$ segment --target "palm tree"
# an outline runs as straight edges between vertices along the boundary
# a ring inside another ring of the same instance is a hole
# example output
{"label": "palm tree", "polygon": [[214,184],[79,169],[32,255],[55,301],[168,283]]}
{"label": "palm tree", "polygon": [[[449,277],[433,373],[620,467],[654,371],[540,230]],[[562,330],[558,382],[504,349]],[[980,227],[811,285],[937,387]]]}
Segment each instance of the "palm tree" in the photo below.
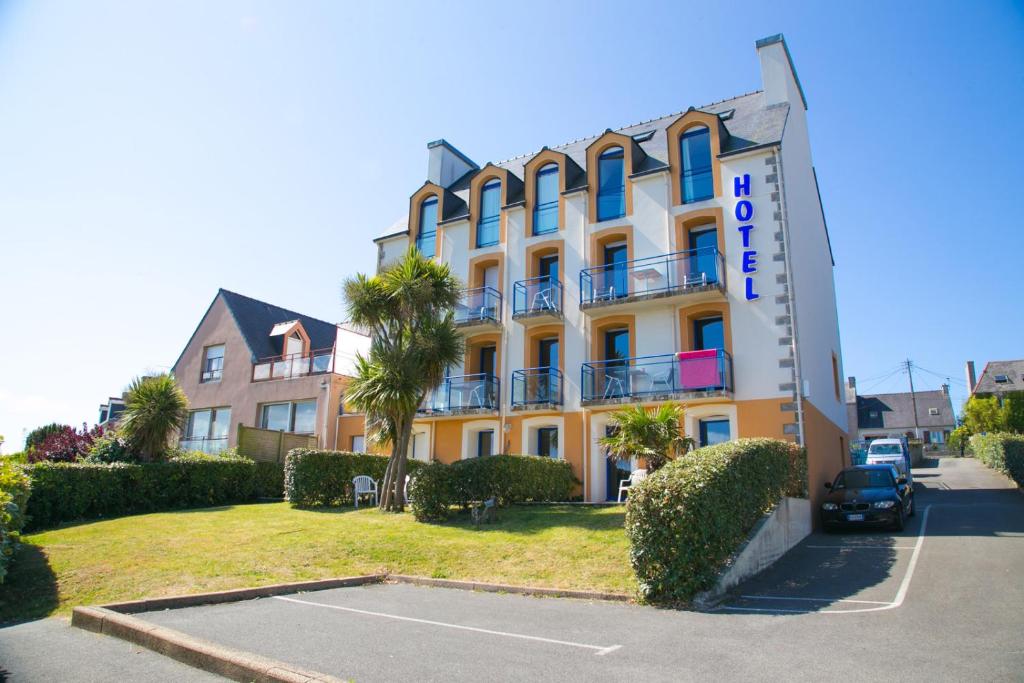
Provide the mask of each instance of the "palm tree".
{"label": "palm tree", "polygon": [[159,460],[166,454],[172,437],[185,423],[188,418],[189,403],[187,397],[170,374],[161,374],[154,376],[134,378],[125,397],[125,408],[120,417],[118,429],[142,460]]}
{"label": "palm tree", "polygon": [[460,360],[463,352],[463,341],[453,322],[453,310],[461,295],[462,285],[446,266],[424,257],[413,247],[402,260],[371,277],[361,274],[344,282],[344,296],[351,322],[370,330],[372,339],[369,355],[356,358],[356,375],[346,391],[346,399],[367,415],[367,428],[376,443],[391,444],[392,452],[385,474],[380,505],[383,510],[400,511],[404,508],[404,487],[394,485],[405,480],[407,456],[416,411],[428,393],[440,384],[447,368]]}
{"label": "palm tree", "polygon": [[687,451],[694,445],[693,439],[682,434],[680,429],[684,410],[679,404],[667,403],[656,409],[649,410],[638,404],[615,411],[610,417],[610,424],[614,429],[613,433],[600,438],[598,443],[606,449],[608,457],[614,460],[630,460],[634,458],[644,458],[649,471],[653,472]]}

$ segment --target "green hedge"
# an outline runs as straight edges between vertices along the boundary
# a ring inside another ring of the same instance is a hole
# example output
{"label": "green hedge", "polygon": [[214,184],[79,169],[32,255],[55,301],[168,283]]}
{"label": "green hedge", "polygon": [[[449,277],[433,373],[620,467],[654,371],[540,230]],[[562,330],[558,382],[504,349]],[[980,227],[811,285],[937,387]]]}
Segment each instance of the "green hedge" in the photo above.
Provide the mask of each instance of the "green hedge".
{"label": "green hedge", "polygon": [[970,438],[970,447],[975,457],[989,467],[1007,474],[1020,486],[1024,486],[1024,435],[1007,433],[976,434]]}
{"label": "green hedge", "polygon": [[784,495],[803,492],[803,451],[790,443],[771,439],[742,439],[696,450],[660,469],[630,492],[627,503],[625,527],[631,544],[631,563],[639,581],[642,596],[649,601],[676,604],[686,603],[698,593],[712,588],[726,561],[747,538],[752,528]]}
{"label": "green hedge", "polygon": [[[287,454],[284,467],[284,486],[285,498],[295,507],[312,507],[349,505],[353,503],[351,482],[357,475],[369,475],[381,485],[389,459],[384,456],[357,453],[297,448]],[[420,461],[408,460],[407,473],[411,475],[424,465]]]}
{"label": "green hedge", "polygon": [[421,521],[437,521],[445,518],[453,505],[467,506],[470,502],[496,498],[499,505],[530,501],[567,501],[578,483],[569,464],[563,460],[527,455],[499,455],[458,461],[450,465],[435,463],[421,470],[413,480],[410,489],[411,506],[417,519]]}
{"label": "green hedge", "polygon": [[255,497],[260,498],[270,498],[281,499],[284,495],[284,467],[281,463],[256,461],[254,464],[255,468]]}
{"label": "green hedge", "polygon": [[20,537],[20,533],[26,522],[27,502],[30,496],[30,482],[20,466],[0,457],[0,584],[4,581],[8,566],[13,559]]}
{"label": "green hedge", "polygon": [[72,521],[183,508],[204,507],[252,501],[261,494],[257,464],[247,459],[186,455],[165,462],[136,464],[38,463],[24,468],[33,483],[29,524],[34,530]]}

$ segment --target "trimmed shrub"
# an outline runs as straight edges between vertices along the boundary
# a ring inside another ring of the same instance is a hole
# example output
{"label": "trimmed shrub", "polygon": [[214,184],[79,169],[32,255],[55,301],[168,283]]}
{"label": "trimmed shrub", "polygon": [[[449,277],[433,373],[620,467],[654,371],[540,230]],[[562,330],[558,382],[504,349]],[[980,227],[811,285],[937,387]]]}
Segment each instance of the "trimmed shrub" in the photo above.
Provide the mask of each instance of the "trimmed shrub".
{"label": "trimmed shrub", "polygon": [[257,497],[257,469],[255,463],[246,459],[210,457],[199,454],[186,454],[165,462],[132,464],[126,463],[101,464],[79,463],[38,463],[24,468],[32,482],[31,529],[43,528],[71,521],[194,507],[205,507],[251,501]]}
{"label": "trimmed shrub", "polygon": [[417,473],[410,487],[413,513],[419,521],[438,521],[444,519],[453,505],[467,506],[472,502],[485,500],[494,497],[499,505],[530,501],[545,502],[564,501],[569,499],[577,483],[570,464],[562,460],[528,455],[497,455],[458,461],[450,465],[433,464]]}
{"label": "trimmed shrub", "polygon": [[[287,454],[284,467],[284,497],[295,507],[337,506],[353,504],[351,479],[359,475],[368,475],[381,484],[387,467],[388,457],[384,456],[347,452],[297,448]],[[407,464],[407,474],[411,475],[424,465],[420,461],[409,460]]]}
{"label": "trimmed shrub", "polygon": [[0,458],[0,584],[4,581],[8,566],[12,560],[18,544],[21,531],[25,524],[27,504],[30,494],[30,481],[19,466]]}
{"label": "trimmed shrub", "polygon": [[255,494],[257,498],[268,498],[281,499],[284,495],[284,465],[274,462],[255,461]]}
{"label": "trimmed shrub", "polygon": [[135,462],[139,460],[137,456],[131,449],[128,440],[115,431],[110,431],[95,439],[83,461],[91,463]]}
{"label": "trimmed shrub", "polygon": [[1008,475],[1020,486],[1024,486],[1024,435],[1006,433],[977,434],[970,438],[970,448],[976,458],[990,468],[1000,471]]}
{"label": "trimmed shrub", "polygon": [[799,448],[790,443],[771,439],[741,439],[697,450],[655,472],[628,494],[625,526],[631,545],[630,560],[639,582],[642,596],[649,601],[673,604],[685,604],[698,593],[711,588],[728,559],[747,538],[754,525],[784,496],[805,488],[801,481]]}

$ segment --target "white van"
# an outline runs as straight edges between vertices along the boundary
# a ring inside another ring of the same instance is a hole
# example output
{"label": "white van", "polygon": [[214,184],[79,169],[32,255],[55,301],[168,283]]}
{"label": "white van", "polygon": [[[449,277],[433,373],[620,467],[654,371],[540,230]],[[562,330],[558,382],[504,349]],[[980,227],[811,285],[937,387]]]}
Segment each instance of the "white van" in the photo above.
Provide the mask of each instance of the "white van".
{"label": "white van", "polygon": [[893,438],[873,439],[868,448],[865,464],[872,465],[890,464],[896,467],[902,477],[910,479],[909,450],[903,439]]}

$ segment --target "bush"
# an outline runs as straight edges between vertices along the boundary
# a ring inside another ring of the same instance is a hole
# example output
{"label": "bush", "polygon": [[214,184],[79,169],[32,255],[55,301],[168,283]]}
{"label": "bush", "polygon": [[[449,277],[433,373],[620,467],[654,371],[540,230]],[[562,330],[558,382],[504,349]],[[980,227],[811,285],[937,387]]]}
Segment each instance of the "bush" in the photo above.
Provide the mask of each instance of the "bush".
{"label": "bush", "polygon": [[970,447],[975,457],[989,467],[1007,474],[1020,486],[1024,486],[1024,436],[1016,434],[1004,433],[992,433],[994,434],[975,435],[970,438]]}
{"label": "bush", "polygon": [[4,581],[8,566],[13,559],[20,537],[20,533],[26,522],[26,512],[30,491],[30,482],[20,467],[5,459],[0,459],[0,584]]}
{"label": "bush", "polygon": [[72,521],[193,507],[204,507],[252,501],[258,496],[259,474],[255,462],[237,458],[223,458],[187,453],[165,462],[132,464],[126,463],[99,464],[83,463],[39,463],[27,466],[26,471],[32,483],[31,527],[37,529]]}
{"label": "bush", "polygon": [[131,450],[128,440],[115,431],[110,431],[94,440],[83,462],[96,463],[131,462],[138,462],[138,456]]}
{"label": "bush", "polygon": [[413,513],[419,521],[439,521],[446,517],[452,505],[468,506],[471,502],[484,500],[494,497],[499,505],[531,501],[564,501],[569,499],[574,488],[578,483],[569,464],[563,460],[527,455],[499,455],[458,461],[450,465],[433,464],[421,470],[413,480],[410,489]]}
{"label": "bush", "polygon": [[[345,452],[297,448],[287,454],[284,467],[284,491],[286,500],[296,507],[341,506],[353,503],[351,481],[357,475],[369,475],[381,485],[389,459],[384,456]],[[407,464],[407,473],[411,475],[424,465],[419,461],[409,460]]]}
{"label": "bush", "polygon": [[255,469],[255,497],[260,498],[270,498],[279,499],[284,496],[284,467],[281,463],[256,461],[254,465]]}
{"label": "bush", "polygon": [[81,431],[68,426],[61,426],[58,430],[49,432],[38,445],[29,451],[29,462],[75,462],[87,456],[95,440],[103,435],[103,428],[98,426],[88,431],[84,425]]}
{"label": "bush", "polygon": [[56,423],[49,424],[35,428],[26,435],[24,449],[28,451],[38,447],[49,435],[73,428],[68,425]]}
{"label": "bush", "polygon": [[747,538],[753,526],[785,495],[805,489],[800,468],[802,450],[787,442],[769,439],[741,439],[697,450],[655,472],[629,493],[626,514],[626,531],[631,543],[631,563],[639,581],[641,593],[647,600],[672,604],[686,603],[697,593],[711,588],[728,559]]}

